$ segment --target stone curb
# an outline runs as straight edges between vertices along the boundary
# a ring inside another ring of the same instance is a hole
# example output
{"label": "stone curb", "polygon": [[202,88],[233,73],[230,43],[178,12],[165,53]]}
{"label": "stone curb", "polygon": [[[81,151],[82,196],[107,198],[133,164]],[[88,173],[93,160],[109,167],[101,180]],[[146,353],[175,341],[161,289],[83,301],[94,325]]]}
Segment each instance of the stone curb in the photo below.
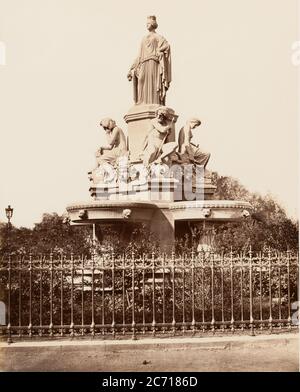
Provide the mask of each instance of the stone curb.
{"label": "stone curb", "polygon": [[86,339],[80,340],[65,340],[43,341],[26,341],[16,342],[12,344],[8,344],[4,342],[0,343],[0,349],[10,350],[18,349],[51,348],[59,347],[63,348],[68,347],[78,347],[82,348],[91,346],[106,350],[116,348],[123,350],[130,349],[138,350],[153,349],[181,349],[186,348],[191,349],[195,348],[200,349],[228,349],[252,347],[253,348],[262,348],[267,345],[278,346],[285,346],[290,345],[294,346],[299,345],[299,333],[284,333],[286,334],[270,335],[246,336],[205,337],[183,338],[146,338],[138,340],[90,340]]}

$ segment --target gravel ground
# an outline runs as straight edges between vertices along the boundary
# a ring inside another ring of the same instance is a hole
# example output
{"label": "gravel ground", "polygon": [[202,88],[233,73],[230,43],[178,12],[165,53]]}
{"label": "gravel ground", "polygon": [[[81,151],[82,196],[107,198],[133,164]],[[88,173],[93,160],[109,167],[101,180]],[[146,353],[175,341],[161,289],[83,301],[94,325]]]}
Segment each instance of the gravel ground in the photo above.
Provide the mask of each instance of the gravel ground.
{"label": "gravel ground", "polygon": [[241,371],[284,371],[299,372],[299,346],[298,335],[294,333],[287,334],[251,337],[247,336],[209,338],[163,339],[148,339],[137,341],[81,341],[21,342],[10,345],[0,342],[0,371],[129,371],[164,371],[168,372],[177,371],[222,371],[226,372]]}

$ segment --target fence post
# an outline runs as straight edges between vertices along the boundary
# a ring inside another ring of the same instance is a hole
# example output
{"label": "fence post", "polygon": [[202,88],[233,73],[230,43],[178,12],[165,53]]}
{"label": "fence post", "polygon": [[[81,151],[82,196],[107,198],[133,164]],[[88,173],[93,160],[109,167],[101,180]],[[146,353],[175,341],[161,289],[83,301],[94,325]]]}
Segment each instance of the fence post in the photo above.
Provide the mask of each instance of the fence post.
{"label": "fence post", "polygon": [[165,253],[163,253],[162,261],[163,277],[163,310],[162,321],[163,325],[162,329],[163,335],[165,332]]}
{"label": "fence post", "polygon": [[85,329],[84,328],[84,284],[85,286],[84,273],[85,268],[84,261],[84,257],[85,256],[81,255],[81,269],[80,267],[81,273],[81,335],[84,336]]}
{"label": "fence post", "polygon": [[156,321],[155,302],[155,263],[155,255],[153,251],[152,253],[152,295],[152,311],[153,315],[152,328],[152,334],[154,338],[156,334]]}
{"label": "fence post", "polygon": [[32,255],[30,251],[29,260],[29,323],[28,328],[29,336],[31,339],[32,335]]}
{"label": "fence post", "polygon": [[71,314],[70,331],[70,335],[72,339],[74,336],[74,300],[73,296],[74,286],[74,257],[72,252],[71,255]]}
{"label": "fence post", "polygon": [[279,294],[278,292],[279,298],[279,306],[278,311],[279,325],[279,329],[282,329],[282,325],[283,326],[281,322],[282,319],[281,308],[282,295],[281,290],[281,267],[282,257],[281,252],[279,253],[277,253],[277,258],[279,259],[278,268],[278,274],[279,290]]}
{"label": "fence post", "polygon": [[176,328],[175,309],[175,254],[173,250],[171,259],[172,261],[171,268],[172,266],[172,324],[173,336],[175,336],[176,332]]}
{"label": "fence post", "polygon": [[262,303],[262,254],[260,250],[259,257],[259,280],[260,303],[260,330],[263,330],[264,326],[263,319],[263,313],[262,308],[263,310]]}
{"label": "fence post", "polygon": [[8,316],[7,334],[8,334],[7,343],[10,344],[12,343],[11,330],[11,256],[9,253],[8,260],[8,307],[7,311]]}
{"label": "fence post", "polygon": [[142,324],[143,322],[142,333],[144,334],[146,333],[145,324],[145,319],[146,321],[145,314],[145,267],[145,254],[143,254],[142,261],[142,298]]}
{"label": "fence post", "polygon": [[137,340],[136,333],[135,311],[135,255],[133,251],[132,254],[132,340]]}
{"label": "fence post", "polygon": [[22,335],[22,257],[24,256],[20,255],[19,263],[19,271],[18,275],[19,285],[19,290],[18,303],[19,307],[18,311],[19,319],[19,337],[23,336]]}
{"label": "fence post", "polygon": [[230,278],[231,286],[230,284],[231,292],[231,330],[233,334],[235,330],[234,322],[235,324],[234,317],[234,297],[233,278],[233,253],[232,248],[231,246],[230,257]]}
{"label": "fence post", "polygon": [[61,336],[65,335],[64,334],[64,327],[63,329],[64,321],[64,305],[63,307],[64,301],[64,289],[63,285],[64,277],[64,272],[63,265],[64,255],[62,252],[60,262],[60,270],[61,268],[60,275],[61,284],[60,287],[60,294],[61,310],[60,314],[61,326]]}
{"label": "fence post", "polygon": [[213,334],[215,331],[215,321],[214,296],[214,257],[214,252],[212,251],[210,251],[211,267],[211,306],[212,304],[211,314],[212,318],[211,323],[211,327]]}
{"label": "fence post", "polygon": [[112,323],[111,325],[112,329],[112,333],[114,339],[116,335],[115,324],[115,254],[116,253],[112,252]]}
{"label": "fence post", "polygon": [[[51,251],[50,258],[50,320],[49,327],[50,337],[53,337],[53,254]],[[30,264],[31,262],[31,257],[30,259]]]}
{"label": "fence post", "polygon": [[269,246],[268,252],[268,256],[269,282],[269,329],[272,334],[272,326],[273,328],[272,320],[273,322],[272,315],[272,277],[271,272],[272,274],[271,267],[271,250]]}
{"label": "fence post", "polygon": [[192,250],[191,257],[192,266],[191,264],[192,272],[192,335],[194,336],[196,331],[195,330],[195,323],[196,325],[195,318],[195,270],[195,265],[194,254],[194,250]]}
{"label": "fence post", "polygon": [[[204,278],[205,260],[205,254],[203,249],[201,249],[200,254],[200,258],[201,264],[200,262],[201,274],[201,283],[202,293],[201,298],[202,316],[202,332],[204,333],[206,328],[205,325],[205,293]],[[199,259],[199,254],[198,257]]]}
{"label": "fence post", "polygon": [[254,328],[253,309],[253,296],[252,277],[252,248],[250,245],[249,256],[249,269],[250,267],[249,274],[249,289],[250,299],[249,297],[250,303],[250,335],[252,336],[256,335],[254,333]]}
{"label": "fence post", "polygon": [[290,284],[290,252],[291,251],[287,250],[287,277],[288,283],[287,281],[288,295],[288,329],[291,330],[291,301]]}
{"label": "fence post", "polygon": [[182,309],[182,317],[183,315],[182,322],[182,331],[184,336],[186,330],[186,326],[185,307],[185,263],[186,255],[184,252],[183,257],[181,257],[182,263],[182,304],[183,302]]}
{"label": "fence post", "polygon": [[221,331],[224,332],[225,332],[225,327],[226,327],[225,323],[224,312],[224,253],[222,250],[221,257],[221,295],[221,310],[222,320]]}
{"label": "fence post", "polygon": [[104,337],[105,333],[105,272],[104,257],[102,257],[101,260],[101,268],[102,274],[101,291],[102,295],[101,298],[101,316],[102,334]]}
{"label": "fence post", "polygon": [[[244,323],[244,263],[243,265],[244,253],[242,252],[240,252],[239,257],[241,265],[240,266],[240,282],[241,294],[240,298],[241,304],[241,330],[244,331],[245,324]],[[250,268],[249,271],[249,289],[250,287],[250,272]]]}
{"label": "fence post", "polygon": [[125,325],[126,318],[125,309],[125,255],[123,252],[122,257],[122,325],[123,323],[122,331],[123,335],[125,335],[126,329],[124,325]]}
{"label": "fence post", "polygon": [[[94,287],[95,281],[94,283],[95,277],[95,248],[93,245],[92,256],[92,288],[91,293],[92,309],[92,317],[90,329],[92,338],[96,337],[95,336],[95,316],[94,297]],[[94,225],[93,226],[94,228]]]}

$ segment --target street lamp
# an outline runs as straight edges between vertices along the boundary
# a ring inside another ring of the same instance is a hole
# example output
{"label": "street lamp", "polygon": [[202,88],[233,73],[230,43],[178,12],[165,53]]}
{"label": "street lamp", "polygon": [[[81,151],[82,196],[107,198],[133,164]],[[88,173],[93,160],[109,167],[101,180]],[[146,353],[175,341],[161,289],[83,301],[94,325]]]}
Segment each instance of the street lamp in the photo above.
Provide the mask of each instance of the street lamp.
{"label": "street lamp", "polygon": [[8,234],[8,242],[7,240],[8,245],[8,249],[10,252],[10,233],[11,225],[11,221],[13,214],[13,207],[12,209],[10,205],[7,205],[9,206],[5,209],[7,220],[8,218],[8,224],[7,228]]}
{"label": "street lamp", "polygon": [[7,205],[9,206],[5,209],[7,220],[8,218],[8,224],[10,227],[11,223],[10,222],[13,215],[13,207],[12,209],[10,205]]}

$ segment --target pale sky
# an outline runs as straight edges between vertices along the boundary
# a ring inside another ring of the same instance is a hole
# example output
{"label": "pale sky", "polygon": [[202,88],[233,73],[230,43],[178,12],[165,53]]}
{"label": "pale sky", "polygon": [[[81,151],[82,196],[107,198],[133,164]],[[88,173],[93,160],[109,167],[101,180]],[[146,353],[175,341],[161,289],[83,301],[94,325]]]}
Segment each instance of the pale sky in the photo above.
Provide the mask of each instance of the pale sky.
{"label": "pale sky", "polygon": [[175,110],[178,116],[177,131],[190,116],[203,120],[195,141],[212,153],[208,168],[235,177],[250,190],[264,194],[271,193],[286,209],[290,216],[297,217],[298,191],[298,125],[297,68],[291,62],[291,45],[298,39],[297,20],[297,1],[267,0],[130,0],[0,0],[0,41],[6,46],[6,65],[0,65],[0,222],[5,220],[5,208],[9,203],[15,208],[13,222],[16,226],[30,226],[39,221],[44,212],[64,212],[67,205],[76,202],[90,200],[87,172],[95,165],[94,153],[104,140],[98,124],[102,117],[113,117],[126,133],[126,124],[122,118],[132,105],[132,87],[126,77],[129,68],[137,54],[141,39],[146,33],[146,15],[156,15],[159,26],[157,32],[165,37],[171,45],[173,79],[167,98],[167,105]]}

